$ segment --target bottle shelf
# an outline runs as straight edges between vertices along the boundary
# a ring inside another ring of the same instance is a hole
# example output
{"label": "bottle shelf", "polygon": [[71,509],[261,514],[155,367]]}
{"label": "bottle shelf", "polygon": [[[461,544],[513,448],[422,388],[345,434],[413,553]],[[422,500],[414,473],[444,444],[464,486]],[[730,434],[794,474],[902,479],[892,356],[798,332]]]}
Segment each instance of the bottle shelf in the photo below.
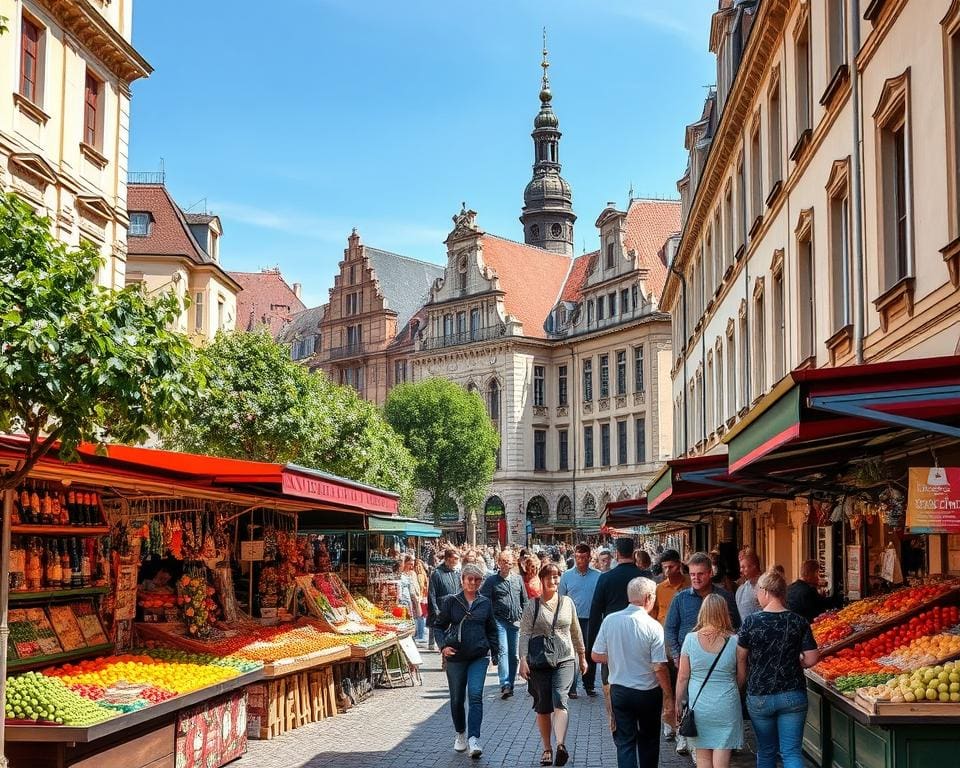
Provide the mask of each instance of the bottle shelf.
{"label": "bottle shelf", "polygon": [[77,537],[89,537],[106,535],[110,533],[110,527],[106,525],[84,526],[58,525],[44,525],[16,524],[10,528],[12,534],[36,536]]}
{"label": "bottle shelf", "polygon": [[72,589],[53,589],[29,591],[9,591],[9,598],[10,602],[21,601],[39,601],[53,599],[64,599],[77,598],[101,595],[109,592],[109,587],[104,586],[96,587],[97,586]]}

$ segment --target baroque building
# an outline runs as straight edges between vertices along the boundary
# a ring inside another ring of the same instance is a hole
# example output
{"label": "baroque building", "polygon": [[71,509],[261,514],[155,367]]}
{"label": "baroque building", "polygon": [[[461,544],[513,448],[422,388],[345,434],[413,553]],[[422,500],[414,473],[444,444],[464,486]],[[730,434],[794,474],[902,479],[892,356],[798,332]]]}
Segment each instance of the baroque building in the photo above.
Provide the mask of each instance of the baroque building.
{"label": "baroque building", "polygon": [[98,279],[105,286],[121,288],[125,285],[127,227],[127,168],[131,82],[151,74],[151,67],[131,44],[132,2],[118,3],[107,0],[3,0],[0,4],[0,17],[6,17],[8,31],[0,36],[0,58],[7,63],[0,72],[7,93],[13,94],[0,109],[0,192],[15,191],[39,213],[50,217],[57,238],[76,247],[82,239],[95,245],[105,262]]}
{"label": "baroque building", "polygon": [[[728,441],[769,410],[796,379],[807,371],[900,360],[923,361],[960,353],[960,77],[960,4],[954,0],[914,2],[767,0],[722,0],[712,18],[708,44],[717,61],[717,87],[709,95],[699,119],[687,127],[688,168],[678,185],[683,203],[683,228],[663,293],[663,308],[673,314],[673,367],[674,455],[726,454]],[[789,580],[796,576],[800,562],[816,553],[817,528],[804,524],[805,510],[776,500],[760,499],[737,520],[738,531],[720,524],[733,549],[750,544],[766,563],[783,563]]]}

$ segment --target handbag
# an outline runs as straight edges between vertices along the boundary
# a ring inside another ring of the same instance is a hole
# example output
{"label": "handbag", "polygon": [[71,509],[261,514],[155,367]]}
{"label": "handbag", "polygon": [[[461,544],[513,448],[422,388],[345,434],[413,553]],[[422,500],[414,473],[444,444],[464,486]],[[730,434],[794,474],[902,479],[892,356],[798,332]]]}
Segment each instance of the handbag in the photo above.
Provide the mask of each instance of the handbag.
{"label": "handbag", "polygon": [[[528,644],[527,663],[530,670],[552,670],[557,668],[562,651],[559,638],[556,637],[555,632],[559,614],[563,604],[563,597],[560,597],[551,627],[551,634],[547,636],[539,635],[531,637]],[[542,601],[538,597],[535,601],[533,623],[535,627]]]}
{"label": "handbag", "polygon": [[683,707],[677,729],[678,734],[685,737],[694,737],[698,735],[694,715],[694,707],[725,649],[728,643],[730,638],[728,637],[712,663],[704,680],[692,704]]}

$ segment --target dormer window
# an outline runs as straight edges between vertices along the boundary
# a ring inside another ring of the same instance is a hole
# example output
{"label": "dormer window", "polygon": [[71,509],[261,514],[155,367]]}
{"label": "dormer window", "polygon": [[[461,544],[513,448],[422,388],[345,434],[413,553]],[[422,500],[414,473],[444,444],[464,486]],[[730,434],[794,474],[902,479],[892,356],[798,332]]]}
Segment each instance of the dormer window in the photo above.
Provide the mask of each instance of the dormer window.
{"label": "dormer window", "polygon": [[609,270],[614,268],[614,244],[611,242],[607,244],[606,253],[606,266],[605,268]]}
{"label": "dormer window", "polygon": [[143,212],[135,212],[130,214],[130,222],[127,235],[135,237],[145,237],[149,236],[151,227],[151,218],[149,213]]}

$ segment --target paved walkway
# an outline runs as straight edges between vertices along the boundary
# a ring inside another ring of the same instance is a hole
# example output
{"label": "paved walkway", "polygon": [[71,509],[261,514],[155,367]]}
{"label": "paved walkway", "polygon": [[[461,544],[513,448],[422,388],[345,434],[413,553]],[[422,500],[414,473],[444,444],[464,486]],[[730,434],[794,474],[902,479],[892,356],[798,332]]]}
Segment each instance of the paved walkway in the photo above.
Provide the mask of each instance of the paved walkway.
{"label": "paved walkway", "polygon": [[[233,764],[232,768],[368,768],[390,765],[430,768],[468,768],[473,765],[499,768],[538,765],[541,749],[526,688],[518,685],[514,698],[501,701],[494,668],[488,672],[484,701],[484,716],[482,734],[483,755],[476,761],[452,749],[454,735],[448,707],[445,676],[439,671],[439,655],[424,652],[423,686],[376,691],[367,701],[334,718],[298,729],[269,741],[250,741],[248,754]],[[571,722],[567,742],[573,757],[568,765],[589,768],[616,765],[615,749],[606,722],[603,697],[589,698],[582,696],[570,702]],[[660,765],[664,768],[692,768],[692,758],[675,755],[672,744],[662,743]],[[746,749],[734,757],[733,768],[753,768],[756,758]]]}

